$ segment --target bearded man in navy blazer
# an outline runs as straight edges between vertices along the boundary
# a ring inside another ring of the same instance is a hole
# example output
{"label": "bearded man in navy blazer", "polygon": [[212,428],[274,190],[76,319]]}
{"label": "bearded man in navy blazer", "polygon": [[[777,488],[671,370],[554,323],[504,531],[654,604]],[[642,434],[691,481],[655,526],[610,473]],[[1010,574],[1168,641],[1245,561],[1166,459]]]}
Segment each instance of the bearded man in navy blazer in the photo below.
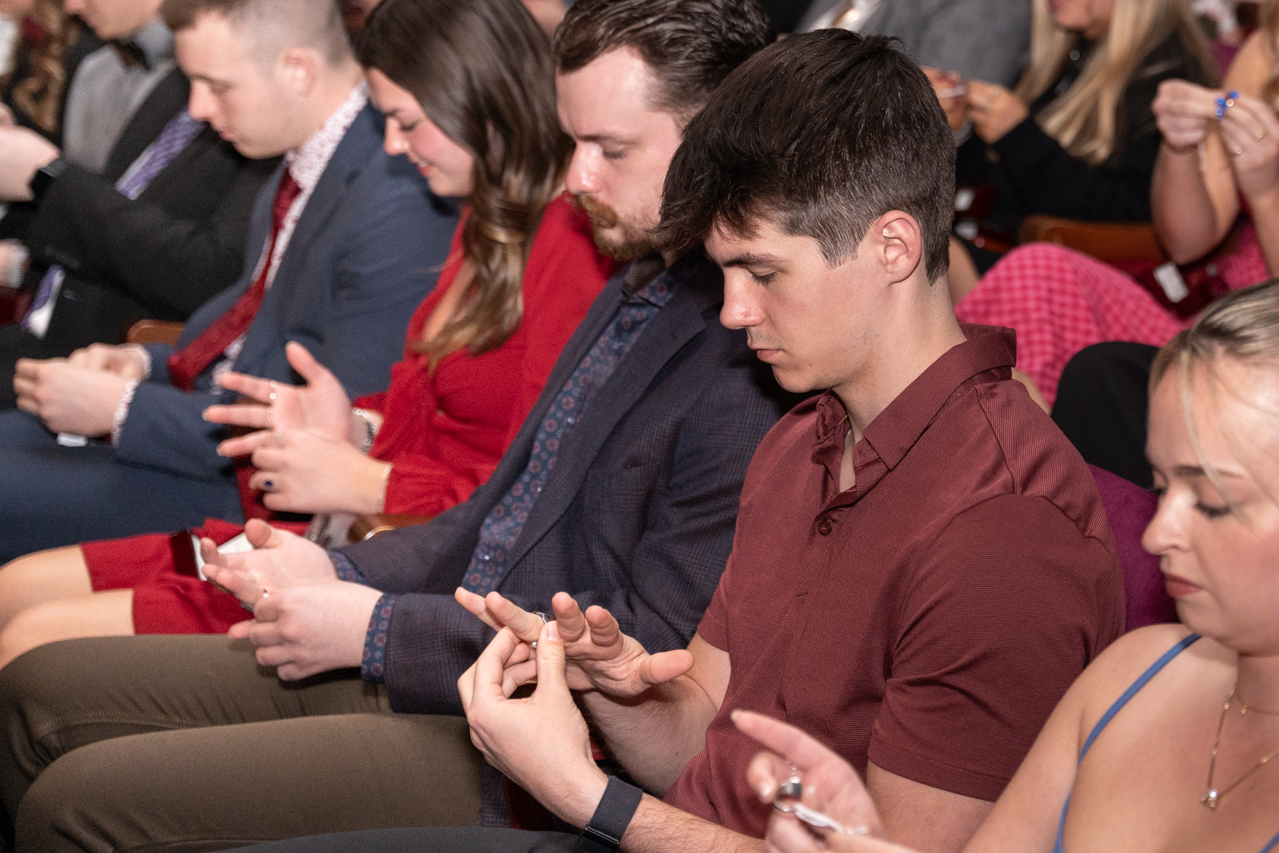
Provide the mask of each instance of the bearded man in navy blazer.
{"label": "bearded man in navy blazer", "polygon": [[[285,162],[256,200],[246,248],[245,271],[239,282],[198,309],[187,325],[176,353],[172,347],[91,346],[66,360],[20,361],[14,381],[21,411],[0,418],[0,561],[43,548],[87,540],[194,526],[208,516],[238,520],[242,513],[232,464],[215,453],[223,428],[203,421],[201,412],[212,403],[230,401],[215,379],[226,368],[282,381],[296,381],[284,355],[285,343],[297,340],[338,377],[351,397],[386,388],[411,312],[433,285],[436,271],[446,255],[455,219],[408,161],[381,151],[381,118],[367,103],[366,89],[333,0],[167,0],[161,11],[175,35],[179,63],[191,81],[190,113],[208,122],[247,156],[257,158],[285,153]],[[95,437],[88,447],[62,447],[54,434]]]}
{"label": "bearded man in navy blazer", "polygon": [[[533,610],[550,611],[551,595],[565,588],[583,605],[603,604],[651,648],[682,648],[692,636],[728,559],[744,473],[759,441],[791,403],[737,332],[719,323],[724,278],[700,250],[668,251],[654,238],[666,170],[687,123],[728,73],[773,37],[756,0],[576,0],[555,36],[560,122],[577,143],[566,181],[595,221],[597,242],[616,256],[637,259],[606,286],[561,355],[540,398],[493,475],[469,500],[427,523],[329,553],[301,538],[249,523],[254,554],[220,555],[206,548],[205,572],[253,606],[254,619],[231,629],[256,647],[213,636],[146,636],[76,640],[43,646],[12,661],[0,676],[0,780],[0,796],[18,824],[18,848],[42,849],[71,837],[86,848],[193,850],[310,833],[375,827],[505,822],[504,798],[495,772],[481,786],[481,761],[468,740],[455,682],[494,634],[453,599],[483,611],[482,593],[493,590]],[[84,718],[129,721],[71,729]],[[120,716],[117,699],[134,709]]]}

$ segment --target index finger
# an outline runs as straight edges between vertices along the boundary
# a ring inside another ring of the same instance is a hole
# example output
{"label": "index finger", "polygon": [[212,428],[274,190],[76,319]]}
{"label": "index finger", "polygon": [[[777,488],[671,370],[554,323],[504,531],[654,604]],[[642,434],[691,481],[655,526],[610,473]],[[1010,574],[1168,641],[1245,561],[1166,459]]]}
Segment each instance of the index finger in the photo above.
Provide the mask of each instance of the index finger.
{"label": "index finger", "polygon": [[204,411],[202,417],[207,422],[263,429],[269,428],[271,424],[270,407],[264,404],[256,403],[241,403],[229,405],[223,404],[209,406]]}
{"label": "index finger", "polygon": [[537,640],[546,621],[544,616],[526,611],[496,592],[490,592],[484,599],[486,609],[500,624],[510,629],[524,642],[532,642]]}
{"label": "index finger", "polygon": [[[265,405],[271,402],[271,395],[273,391],[272,380],[260,378],[233,372],[227,372],[220,377],[218,383],[224,389],[236,392],[257,402]],[[283,383],[275,382],[276,390],[281,387],[291,387]]]}
{"label": "index finger", "polygon": [[832,759],[842,760],[839,756],[802,731],[786,723],[758,713],[742,710],[734,710],[731,715],[731,719],[739,730],[802,770],[807,770]]}
{"label": "index finger", "polygon": [[503,628],[476,661],[473,685],[472,701],[484,697],[503,701],[507,698],[503,688],[507,662],[521,642],[517,636],[508,628]]}

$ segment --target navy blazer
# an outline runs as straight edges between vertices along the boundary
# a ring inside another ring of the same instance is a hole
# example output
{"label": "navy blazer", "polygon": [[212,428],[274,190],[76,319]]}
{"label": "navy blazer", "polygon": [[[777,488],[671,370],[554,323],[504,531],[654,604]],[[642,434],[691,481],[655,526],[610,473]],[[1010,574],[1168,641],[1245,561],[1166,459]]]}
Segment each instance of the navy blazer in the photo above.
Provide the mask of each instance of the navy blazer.
{"label": "navy blazer", "polygon": [[[704,258],[693,277],[681,285],[648,325],[568,437],[511,555],[510,567],[496,589],[529,609],[549,611],[552,594],[567,589],[585,607],[595,603],[610,609],[626,631],[653,651],[684,647],[692,637],[717,584],[730,552],[742,481],[756,446],[771,426],[797,400],[779,390],[770,372],[747,347],[744,332],[726,330],[717,320],[723,293],[720,270]],[[461,714],[455,682],[494,634],[451,598],[467,567],[484,518],[522,474],[543,415],[590,348],[616,316],[624,272],[607,284],[558,360],[535,407],[491,478],[465,502],[420,527],[391,532],[343,550],[373,587],[398,595],[386,648],[385,682],[394,711]]]}
{"label": "navy blazer", "polygon": [[[375,110],[366,106],[348,130],[305,207],[272,283],[249,329],[235,367],[240,372],[293,383],[301,382],[286,362],[285,342],[299,341],[340,380],[351,398],[386,388],[391,364],[399,358],[411,313],[432,287],[448,252],[457,211],[431,194],[419,172],[404,157],[388,157],[382,149],[382,120]],[[116,460],[202,480],[233,479],[230,461],[215,454],[225,428],[202,420],[202,411],[213,403],[230,401],[231,394],[212,387],[212,368],[197,378],[195,392],[180,391],[169,383],[166,360],[173,347],[152,345],[152,376],[137,388],[116,449]],[[282,165],[257,198],[247,240],[245,269],[239,281],[198,309],[186,326],[178,346],[189,343],[231,307],[250,285],[255,265],[270,234],[273,198],[284,169]]]}

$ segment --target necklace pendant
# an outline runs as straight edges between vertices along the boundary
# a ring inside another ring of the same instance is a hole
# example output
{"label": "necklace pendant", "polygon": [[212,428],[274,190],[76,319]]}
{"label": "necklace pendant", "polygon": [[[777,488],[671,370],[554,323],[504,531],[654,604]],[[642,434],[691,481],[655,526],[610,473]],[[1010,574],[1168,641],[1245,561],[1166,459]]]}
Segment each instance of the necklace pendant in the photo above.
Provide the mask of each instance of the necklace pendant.
{"label": "necklace pendant", "polygon": [[1209,789],[1200,798],[1202,804],[1214,811],[1217,809],[1220,796],[1216,789]]}

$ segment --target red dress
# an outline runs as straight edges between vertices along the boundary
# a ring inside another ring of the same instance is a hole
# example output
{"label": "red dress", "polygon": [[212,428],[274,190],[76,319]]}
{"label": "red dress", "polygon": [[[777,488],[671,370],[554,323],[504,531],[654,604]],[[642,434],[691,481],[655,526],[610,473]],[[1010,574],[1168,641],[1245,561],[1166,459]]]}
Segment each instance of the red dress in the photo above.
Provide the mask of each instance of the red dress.
{"label": "red dress", "polygon": [[[356,400],[356,405],[382,413],[385,418],[370,455],[394,464],[387,484],[385,508],[388,513],[437,514],[466,499],[489,476],[535,402],[561,350],[616,266],[595,250],[589,219],[564,196],[549,204],[532,245],[522,286],[525,313],[515,333],[499,347],[476,357],[463,350],[449,354],[430,373],[426,356],[413,352],[409,344],[419,339],[428,317],[451,286],[462,264],[460,225],[436,287],[417,310],[409,324],[404,359],[393,366],[389,391]],[[81,544],[94,590],[134,588],[133,617],[136,633],[216,633],[247,617],[236,599],[189,573],[190,535],[153,534]],[[221,543],[241,533],[242,526],[209,518],[199,532]],[[276,525],[297,532],[300,525]]]}
{"label": "red dress", "polygon": [[[1017,366],[1033,379],[1050,406],[1054,400],[1061,374],[1068,360],[1087,346],[1108,341],[1126,341],[1161,346],[1190,323],[1165,310],[1141,285],[1123,272],[1088,256],[1050,243],[1031,243],[1007,253],[955,307],[960,322],[1012,327],[1017,333]],[[1241,231],[1237,248],[1216,263],[1220,273],[1232,290],[1249,286],[1269,277],[1254,229],[1248,224]]]}

